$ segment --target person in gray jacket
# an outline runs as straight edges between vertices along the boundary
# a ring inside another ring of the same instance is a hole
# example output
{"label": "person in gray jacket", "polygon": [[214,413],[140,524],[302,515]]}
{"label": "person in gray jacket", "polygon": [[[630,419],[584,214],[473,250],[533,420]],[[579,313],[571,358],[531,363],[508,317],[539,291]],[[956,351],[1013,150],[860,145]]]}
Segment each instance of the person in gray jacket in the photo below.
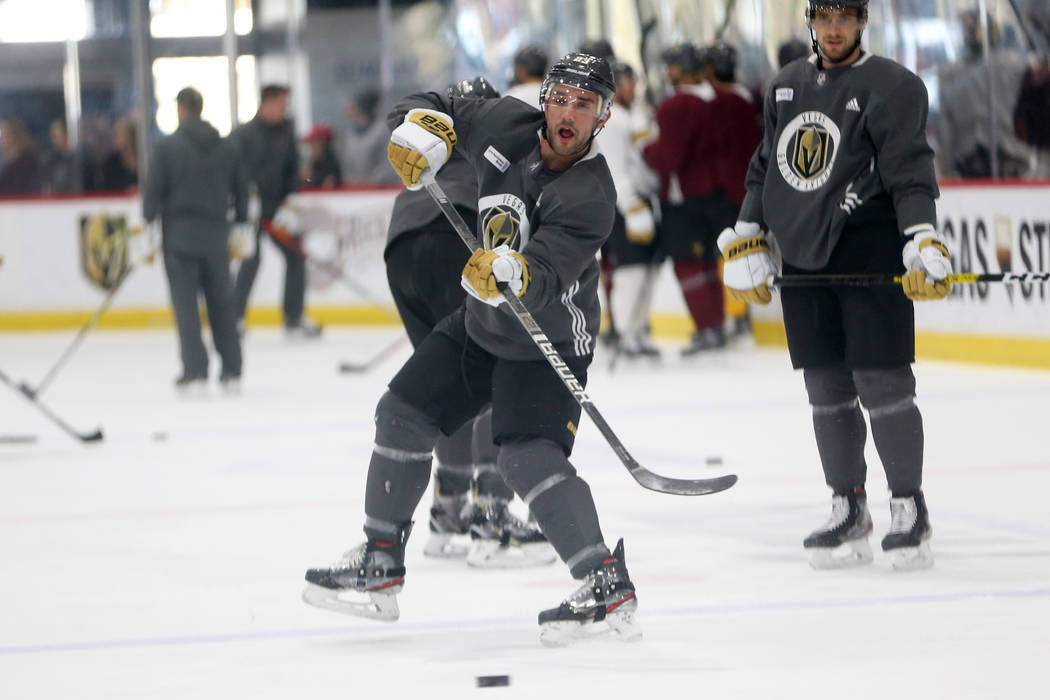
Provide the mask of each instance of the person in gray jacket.
{"label": "person in gray jacket", "polygon": [[162,248],[179,337],[183,373],[175,382],[179,390],[202,389],[208,375],[208,354],[202,341],[197,292],[204,293],[214,343],[222,362],[220,381],[226,390],[238,388],[242,369],[242,353],[236,327],[232,286],[228,267],[229,209],[233,204],[236,222],[245,222],[247,211],[247,184],[234,150],[209,123],[200,118],[204,100],[197,90],[187,86],[176,95],[179,129],[156,144],[147,176],[143,202],[143,215],[148,224],[160,217],[162,232]]}

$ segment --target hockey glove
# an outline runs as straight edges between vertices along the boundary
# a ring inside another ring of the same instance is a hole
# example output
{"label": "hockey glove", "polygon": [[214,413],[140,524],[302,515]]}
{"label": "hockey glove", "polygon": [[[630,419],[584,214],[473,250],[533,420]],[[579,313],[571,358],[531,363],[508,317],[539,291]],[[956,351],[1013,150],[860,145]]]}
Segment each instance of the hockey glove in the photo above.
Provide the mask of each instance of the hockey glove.
{"label": "hockey glove", "polygon": [[252,257],[255,255],[257,244],[256,226],[250,222],[234,223],[231,229],[228,245],[229,251],[229,256],[231,260],[244,260]]}
{"label": "hockey glove", "polygon": [[506,282],[512,291],[520,298],[525,292],[529,283],[530,275],[526,259],[519,253],[512,250],[506,244],[491,250],[477,249],[468,260],[463,270],[460,284],[470,295],[491,306],[497,306],[506,301],[497,286],[497,282]]}
{"label": "hockey glove", "polygon": [[903,247],[903,262],[907,271],[901,278],[902,287],[906,296],[913,301],[939,300],[945,298],[950,293],[951,285],[946,279],[952,272],[952,266],[947,248],[931,230],[917,234]]}
{"label": "hockey glove", "polygon": [[632,200],[625,214],[625,224],[627,240],[634,244],[644,245],[652,243],[654,238],[655,226],[652,211],[647,202],[642,197]]}
{"label": "hockey glove", "polygon": [[274,227],[283,229],[294,235],[298,235],[303,233],[305,228],[303,222],[303,207],[301,201],[294,193],[286,197],[276,211],[272,220]]}
{"label": "hockey glove", "polygon": [[419,181],[423,171],[428,167],[434,175],[448,160],[457,141],[452,118],[448,115],[438,111],[423,109],[413,109],[406,114],[404,122],[392,131],[388,151],[388,159],[406,187],[411,190],[418,190],[421,186]]}
{"label": "hockey glove", "polygon": [[738,301],[751,303],[766,304],[771,301],[771,294],[766,280],[777,272],[765,237],[756,223],[738,221],[734,228],[725,228],[718,237],[717,244],[725,260],[724,271],[724,283],[731,298]]}
{"label": "hockey glove", "polygon": [[162,232],[160,222],[156,220],[142,226],[133,228],[129,231],[128,244],[128,258],[132,266],[137,266],[145,264],[152,264],[161,245],[162,239]]}

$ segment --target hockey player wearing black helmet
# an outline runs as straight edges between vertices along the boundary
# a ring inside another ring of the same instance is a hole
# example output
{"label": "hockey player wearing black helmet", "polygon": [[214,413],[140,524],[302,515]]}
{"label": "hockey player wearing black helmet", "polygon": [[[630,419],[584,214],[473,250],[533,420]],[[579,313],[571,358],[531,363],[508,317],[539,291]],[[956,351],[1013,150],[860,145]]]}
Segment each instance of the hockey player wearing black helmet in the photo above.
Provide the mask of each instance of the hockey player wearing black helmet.
{"label": "hockey player wearing black helmet", "polygon": [[544,128],[545,141],[559,157],[574,157],[587,151],[593,139],[601,130],[609,116],[616,89],[610,64],[602,58],[574,51],[561,58],[551,67],[541,87],[540,101],[547,118]]}
{"label": "hockey player wearing black helmet", "polygon": [[868,0],[809,0],[806,17],[811,36],[813,49],[825,67],[829,68],[849,63],[859,57],[862,33],[866,27],[868,14]]}
{"label": "hockey player wearing black helmet", "polygon": [[[604,124],[615,92],[608,63],[585,54],[569,54],[555,63],[543,84],[543,112],[515,98],[471,99],[424,91],[404,97],[390,113],[389,161],[410,191],[421,189],[424,172],[440,177],[456,153],[464,158],[476,176],[477,234],[481,245],[468,259],[458,280],[468,295],[462,305],[438,322],[390,382],[375,411],[375,445],[370,458],[364,496],[364,542],[332,566],[307,571],[306,602],[351,614],[393,621],[400,615],[397,600],[406,582],[406,544],[416,509],[429,484],[433,449],[440,437],[454,434],[491,401],[497,470],[523,501],[579,587],[558,606],[540,612],[541,641],[557,646],[608,626],[626,641],[642,635],[634,617],[638,602],[625,563],[623,544],[606,545],[591,490],[570,462],[582,408],[507,306],[500,281],[518,296],[563,359],[565,368],[584,389],[600,324],[598,252],[612,231],[617,193],[605,157],[589,143]],[[431,261],[419,258],[405,273],[416,278]]]}

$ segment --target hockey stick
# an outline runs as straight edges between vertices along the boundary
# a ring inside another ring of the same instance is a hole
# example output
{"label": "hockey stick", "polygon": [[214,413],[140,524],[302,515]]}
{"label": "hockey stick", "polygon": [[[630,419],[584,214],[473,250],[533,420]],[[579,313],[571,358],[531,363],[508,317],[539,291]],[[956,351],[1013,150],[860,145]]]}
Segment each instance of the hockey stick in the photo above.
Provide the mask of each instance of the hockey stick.
{"label": "hockey stick", "polygon": [[43,393],[79,346],[88,333],[97,323],[110,306],[115,296],[133,268],[129,265],[120,275],[99,306],[86,323],[82,326],[73,340],[35,389],[23,382],[18,385],[19,390],[25,394],[30,400],[36,400]]}
{"label": "hockey stick", "polygon": [[[704,495],[728,489],[737,481],[737,476],[732,474],[714,478],[690,480],[664,477],[647,470],[632,457],[588,396],[584,389],[531,314],[506,283],[498,283],[498,287],[513,313],[577,402],[596,425],[603,436],[636,481],[645,488],[664,493],[683,495]],[[430,171],[425,171],[421,181],[429,193],[467,247],[473,252],[480,248],[476,238],[435,179]]]}
{"label": "hockey stick", "polygon": [[337,266],[329,262],[320,260],[308,254],[298,239],[284,228],[275,226],[271,220],[263,221],[262,227],[279,245],[299,256],[309,263],[327,272],[340,281],[365,301],[382,309],[386,315],[400,323],[401,319],[397,314],[389,309],[388,305],[377,299],[367,287],[346,274]]}
{"label": "hockey stick", "polygon": [[93,432],[89,433],[79,433],[40,402],[33,396],[28,393],[20,386],[18,386],[0,370],[0,381],[5,384],[32,404],[49,419],[68,434],[83,442],[95,442],[100,441],[104,438],[101,429],[97,429]]}
{"label": "hockey stick", "polygon": [[[876,274],[829,274],[774,276],[767,277],[767,285],[783,288],[790,287],[880,286],[900,284],[902,277],[898,275],[874,273]],[[997,282],[1006,283],[1030,283],[1050,281],[1050,271],[1041,273],[963,273],[949,275],[945,280],[954,284],[967,284]]]}
{"label": "hockey stick", "polygon": [[408,339],[407,334],[402,334],[393,342],[381,349],[375,356],[363,363],[341,362],[339,368],[339,373],[363,373],[368,371],[392,355],[402,347]]}

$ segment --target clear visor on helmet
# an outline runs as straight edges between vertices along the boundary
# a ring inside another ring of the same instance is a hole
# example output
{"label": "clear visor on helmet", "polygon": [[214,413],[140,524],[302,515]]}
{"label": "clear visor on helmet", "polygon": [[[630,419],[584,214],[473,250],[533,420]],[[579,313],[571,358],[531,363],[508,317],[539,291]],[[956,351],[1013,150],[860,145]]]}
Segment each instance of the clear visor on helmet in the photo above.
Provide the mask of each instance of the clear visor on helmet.
{"label": "clear visor on helmet", "polygon": [[590,90],[564,83],[552,83],[542,97],[544,105],[550,108],[565,109],[597,118],[602,114],[602,98],[596,93]]}

